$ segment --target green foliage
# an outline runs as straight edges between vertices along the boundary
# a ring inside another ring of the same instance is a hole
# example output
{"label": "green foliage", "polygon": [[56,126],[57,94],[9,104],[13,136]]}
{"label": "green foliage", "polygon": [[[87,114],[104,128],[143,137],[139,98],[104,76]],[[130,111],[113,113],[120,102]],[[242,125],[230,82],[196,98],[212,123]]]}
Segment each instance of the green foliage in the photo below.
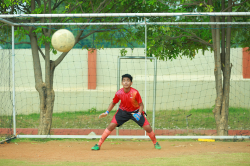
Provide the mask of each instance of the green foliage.
{"label": "green foliage", "polygon": [[[162,60],[171,60],[176,58],[179,56],[186,56],[192,59],[198,50],[211,50],[212,43],[211,28],[210,26],[194,26],[196,25],[182,26],[148,25],[148,41],[147,56],[155,56]],[[144,26],[87,26],[83,28],[78,26],[71,26],[70,28],[73,32],[75,36],[81,33],[82,39],[78,41],[75,48],[125,48],[143,47],[145,38],[144,30]],[[135,13],[144,13],[157,11],[158,12],[167,12],[171,13],[176,12],[216,12],[221,11],[221,2],[215,2],[211,5],[208,5],[205,1],[201,2],[196,5],[187,5],[194,2],[193,1],[185,0],[180,0],[176,1],[172,0],[161,1],[162,3],[156,0],[150,0],[146,1],[142,0],[136,1],[128,1],[120,0],[108,4],[99,12],[108,13],[106,12],[115,13],[121,11]],[[86,2],[81,1],[77,3],[68,0],[61,4],[52,12],[57,13],[82,13],[83,10],[86,13],[92,13],[93,9],[97,9],[102,1]],[[62,26],[50,27],[41,26],[37,27],[33,27],[33,32],[37,34],[39,47],[44,47],[44,42],[50,42],[52,33],[53,34],[57,29],[69,27]],[[183,21],[188,22],[199,22],[204,21],[209,22],[209,17],[204,16],[202,17],[148,17],[146,21],[153,22],[179,22]],[[143,22],[143,18],[137,17],[127,17],[125,18],[120,17],[116,18],[93,18],[89,19],[89,22],[118,22],[123,21],[138,22]],[[246,46],[249,40],[247,35],[242,35],[241,29],[236,29],[232,34],[232,38],[235,44],[232,46]],[[21,41],[27,40],[28,30],[24,31],[23,28],[16,29],[15,36]],[[47,3],[44,11],[44,5],[43,1],[40,5],[36,3],[36,9],[30,13],[46,13],[49,11]],[[30,5],[30,2],[22,0],[24,1],[18,1],[14,4],[9,1],[1,5],[5,7],[18,4],[22,7],[26,2],[27,9]],[[88,20],[84,18],[74,18],[74,21],[70,18],[65,18],[60,20],[63,22],[88,22]],[[52,29],[50,36],[44,37],[44,33],[43,30],[47,30]],[[247,9],[240,8],[239,6],[235,6],[232,10],[238,10],[242,11]],[[58,18],[51,18],[51,22],[57,22]],[[52,6],[58,5],[56,1],[52,1]],[[58,53],[51,46],[52,53]],[[71,10],[75,5],[79,5],[73,11]],[[8,10],[1,10],[1,13],[6,13]],[[247,19],[244,17],[237,17],[237,19]],[[21,7],[16,7],[16,10],[21,10]],[[247,2],[246,4],[246,8],[250,8]],[[95,33],[91,35],[87,35],[92,32],[95,31]],[[49,18],[44,20],[48,22]],[[236,35],[241,37],[233,37]],[[121,56],[125,55],[123,52]],[[242,1],[237,2],[241,3]]]}
{"label": "green foliage", "polygon": [[27,36],[26,36],[29,32],[30,31],[26,30],[22,27],[17,27],[17,28],[14,33],[14,37],[19,41],[25,40]]}
{"label": "green foliage", "polygon": [[[213,41],[211,31],[212,30],[211,26],[207,25],[202,26],[198,25],[180,25],[176,26],[158,25],[148,25],[147,34],[148,38],[147,43],[147,56],[155,56],[161,60],[171,60],[176,58],[179,56],[185,56],[191,59],[195,58],[195,54],[201,49],[204,54],[204,51],[212,50]],[[222,6],[221,1],[213,1],[213,5],[208,5],[207,2],[203,1],[199,3],[198,1],[182,0],[174,1],[176,0],[169,0],[161,1],[161,3],[158,3],[154,0],[150,0],[146,2],[146,6],[154,8],[159,7],[159,9],[164,9],[165,12],[173,13],[178,12],[219,12],[224,9],[220,6]],[[231,39],[232,47],[246,47],[249,42],[249,35],[244,35],[244,33],[249,34],[249,26],[241,27],[231,26],[232,29],[231,34]],[[182,16],[177,17],[170,17],[166,18],[162,17],[147,17],[147,22],[210,22],[210,17],[206,16],[188,17]],[[129,34],[127,37],[132,36],[138,40],[139,39],[144,40],[145,35],[143,26],[140,27],[138,26],[135,31],[131,31],[133,35]],[[250,9],[249,6],[245,8],[238,6],[242,6],[245,4],[241,4],[241,5],[233,7],[233,11],[247,11]],[[238,17],[233,19],[236,21],[247,21],[247,17]],[[220,26],[221,29],[226,29],[228,26]],[[236,3],[241,3],[246,1],[241,0]],[[227,1],[225,1],[226,5],[227,8]]]}
{"label": "green foliage", "polygon": [[95,114],[97,111],[95,107],[90,108],[92,109],[88,109],[88,113],[91,114]]}
{"label": "green foliage", "polygon": [[128,51],[124,48],[120,50],[121,57],[122,56],[126,56],[127,52]]}
{"label": "green foliage", "polygon": [[[70,26],[75,36],[80,35],[80,40],[77,41],[75,48],[113,48],[138,47],[142,47],[142,42],[138,42],[130,37],[125,39],[125,33],[129,33],[127,29],[120,28],[119,26]],[[84,1],[76,2],[68,0],[62,2],[53,0],[51,2],[52,13],[93,13],[106,13],[133,12],[137,13],[140,12],[144,12],[149,11],[145,8],[145,4],[142,5],[143,1],[139,2],[131,0],[127,1],[123,0],[118,0],[110,3],[106,2],[102,7],[103,0],[98,0],[89,2]],[[23,0],[16,1],[12,2],[13,1],[4,0],[5,3],[1,3],[0,10],[0,14],[16,14],[20,13],[27,14],[42,14],[40,13],[48,14],[50,11],[49,6],[49,2],[39,1],[35,1],[35,9],[31,12],[31,1]],[[16,28],[15,37],[17,37],[19,42],[30,42],[28,34],[31,30],[36,35],[37,39],[37,45],[40,47],[44,47],[45,42],[50,42],[52,34],[58,29],[64,28],[68,29],[70,27],[64,26],[35,26],[29,27],[21,26]],[[17,23],[32,22],[65,22],[69,23],[86,22],[111,22],[109,21],[118,22],[128,21],[132,20],[135,21],[141,18],[125,18],[122,17],[118,18],[50,18],[34,18],[30,19],[24,18],[15,18],[15,20],[9,20]],[[114,37],[113,39],[105,41],[103,40],[104,36],[109,38],[110,33],[115,33],[121,35],[118,37]],[[15,48],[30,48],[30,46],[21,45]],[[95,40],[92,41],[92,36],[93,30],[95,35]],[[56,51],[51,47],[51,50],[55,55]],[[52,31],[48,34],[49,29]],[[151,10],[154,10],[151,5]],[[5,30],[0,30],[4,33]]]}
{"label": "green foliage", "polygon": [[211,5],[207,5],[206,11],[209,12],[213,12],[214,7]]}
{"label": "green foliage", "polygon": [[32,14],[42,14],[44,9],[44,5],[41,5],[40,7],[33,9],[35,10],[30,13]]}

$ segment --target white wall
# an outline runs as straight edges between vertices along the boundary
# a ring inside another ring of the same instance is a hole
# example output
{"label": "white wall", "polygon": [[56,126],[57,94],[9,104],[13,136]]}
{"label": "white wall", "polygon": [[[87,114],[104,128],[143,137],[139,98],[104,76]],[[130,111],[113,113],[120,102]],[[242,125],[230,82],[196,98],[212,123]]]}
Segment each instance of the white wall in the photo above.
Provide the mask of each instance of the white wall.
{"label": "white wall", "polygon": [[[106,110],[114,95],[117,90],[117,57],[120,56],[120,49],[107,49],[97,50],[97,90],[88,90],[88,73],[87,50],[76,49],[72,49],[55,71],[54,88],[56,94],[54,112],[75,111],[87,110],[94,107],[98,110]],[[215,102],[215,84],[213,72],[214,66],[213,54],[206,51],[204,56],[200,51],[192,61],[184,57],[169,61],[157,61],[157,95],[156,110],[168,110],[183,109],[188,110],[194,108],[211,108]],[[39,113],[39,97],[35,87],[33,66],[31,50],[27,49],[15,50],[15,71],[16,109],[18,114]],[[231,80],[230,103],[230,107],[241,107],[250,108],[250,79],[242,79],[242,48],[231,49],[231,63],[233,64]],[[145,100],[145,61],[141,60],[121,59],[121,74],[130,73],[134,78],[133,83],[133,87],[139,90],[144,102]],[[0,50],[1,61],[0,61],[2,73],[0,88],[1,109],[0,114],[5,112],[12,111],[11,101],[8,97],[8,85],[2,82],[8,82],[8,78],[11,70],[11,54],[10,50]],[[153,79],[154,63],[148,60],[147,65],[147,109],[152,111],[153,101]],[[144,56],[144,49],[139,48],[134,50],[128,49],[127,56]],[[51,55],[51,59],[55,60],[59,55]],[[41,58],[43,73],[44,75],[44,60]]]}

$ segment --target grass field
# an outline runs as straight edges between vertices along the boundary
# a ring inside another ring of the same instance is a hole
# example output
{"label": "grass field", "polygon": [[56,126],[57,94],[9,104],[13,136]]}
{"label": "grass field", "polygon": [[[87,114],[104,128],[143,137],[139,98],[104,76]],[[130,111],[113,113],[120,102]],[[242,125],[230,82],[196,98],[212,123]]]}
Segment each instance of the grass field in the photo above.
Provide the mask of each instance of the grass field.
{"label": "grass field", "polygon": [[249,166],[250,162],[249,155],[248,153],[234,153],[230,154],[219,154],[203,155],[205,154],[199,155],[185,155],[176,157],[162,158],[139,159],[135,161],[131,161],[123,162],[116,161],[112,162],[113,161],[106,162],[104,163],[100,161],[94,162],[78,162],[62,161],[44,162],[38,161],[40,162],[28,161],[17,160],[5,159],[0,159],[0,165],[9,166],[38,166],[43,165],[50,166],[54,166],[58,165],[63,166],[80,166],[84,165],[88,166],[98,165],[113,166],[136,165],[146,165],[151,166],[158,165],[181,166],[186,166],[190,165],[195,166],[236,166],[234,165],[241,166]]}
{"label": "grass field", "polygon": [[[155,129],[186,129],[186,115],[193,114],[188,119],[189,129],[216,129],[216,126],[213,113],[212,112],[212,108],[207,109],[194,109],[187,111],[183,110],[161,111],[156,111],[155,122]],[[69,112],[57,113],[53,113],[52,128],[93,128],[97,129],[99,128],[103,128],[108,125],[116,111],[112,111],[108,117],[99,120],[97,116],[105,111],[96,111],[95,109],[91,109],[88,111]],[[229,129],[240,129],[250,130],[250,110],[242,108],[229,108]],[[30,114],[28,115],[17,115],[16,120],[17,128],[37,128],[39,124],[39,114]],[[0,116],[0,128],[8,128],[12,123],[11,117],[4,116]],[[120,128],[129,129],[140,129],[134,122],[130,121],[126,123]],[[151,123],[152,119],[152,112],[148,110],[147,114],[148,114],[147,118]]]}
{"label": "grass field", "polygon": [[230,140],[226,142],[222,141],[210,142],[199,142],[196,140],[158,140],[162,146],[162,150],[155,150],[151,145],[151,141],[147,140],[117,140],[107,139],[100,151],[91,151],[90,147],[95,144],[98,140],[74,139],[15,139],[8,144],[0,145],[1,150],[0,153],[0,165],[9,166],[33,166],[46,165],[50,166],[59,165],[65,166],[96,165],[114,166],[131,165],[155,165],[184,166],[188,165],[199,166],[246,166],[250,165],[250,140],[238,140],[238,142],[233,142]]}

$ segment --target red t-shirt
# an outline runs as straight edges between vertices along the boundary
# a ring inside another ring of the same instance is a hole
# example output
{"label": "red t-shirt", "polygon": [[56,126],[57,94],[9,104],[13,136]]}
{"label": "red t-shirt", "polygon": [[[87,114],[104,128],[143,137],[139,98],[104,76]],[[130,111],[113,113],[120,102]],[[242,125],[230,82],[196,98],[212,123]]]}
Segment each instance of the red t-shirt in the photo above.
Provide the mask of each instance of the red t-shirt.
{"label": "red t-shirt", "polygon": [[130,91],[127,93],[124,92],[124,88],[122,88],[116,92],[115,97],[113,99],[113,103],[115,103],[115,104],[119,102],[120,99],[121,101],[119,108],[123,110],[130,112],[134,111],[140,108],[139,104],[142,103],[142,100],[140,95],[138,91],[135,89],[131,87],[130,86]]}

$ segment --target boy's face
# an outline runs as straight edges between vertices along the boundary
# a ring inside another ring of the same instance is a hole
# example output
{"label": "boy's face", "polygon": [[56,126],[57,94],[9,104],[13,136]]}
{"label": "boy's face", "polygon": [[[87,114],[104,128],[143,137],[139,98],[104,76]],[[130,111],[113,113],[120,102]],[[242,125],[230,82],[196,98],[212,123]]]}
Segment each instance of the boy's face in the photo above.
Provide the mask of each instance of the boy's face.
{"label": "boy's face", "polygon": [[132,83],[130,79],[126,77],[125,76],[122,80],[122,82],[123,88],[127,88],[131,87]]}

